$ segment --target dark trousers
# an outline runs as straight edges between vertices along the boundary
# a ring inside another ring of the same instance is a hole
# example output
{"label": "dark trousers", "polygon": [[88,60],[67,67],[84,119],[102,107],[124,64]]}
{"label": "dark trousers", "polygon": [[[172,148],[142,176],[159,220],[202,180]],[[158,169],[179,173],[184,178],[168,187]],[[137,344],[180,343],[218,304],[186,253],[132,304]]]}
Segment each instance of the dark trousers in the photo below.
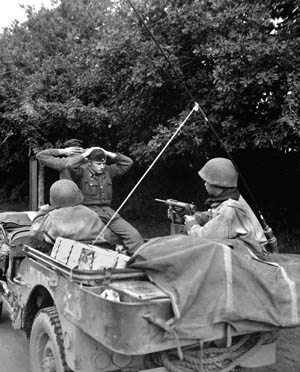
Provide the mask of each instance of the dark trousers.
{"label": "dark trousers", "polygon": [[[136,228],[135,228],[123,218],[118,214],[114,218],[110,223],[108,227],[113,232],[121,238],[123,243],[129,254],[133,254],[144,242],[144,240]],[[105,225],[109,221],[115,212],[111,207],[105,206],[88,205],[89,208],[95,211],[104,223]]]}

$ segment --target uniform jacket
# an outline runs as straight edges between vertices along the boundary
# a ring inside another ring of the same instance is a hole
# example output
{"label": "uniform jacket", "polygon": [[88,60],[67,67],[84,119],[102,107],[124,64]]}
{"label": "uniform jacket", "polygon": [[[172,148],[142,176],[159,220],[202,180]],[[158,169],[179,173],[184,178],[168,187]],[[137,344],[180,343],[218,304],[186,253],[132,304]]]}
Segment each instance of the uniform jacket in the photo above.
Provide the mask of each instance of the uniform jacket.
{"label": "uniform jacket", "polygon": [[56,209],[49,208],[39,212],[33,222],[31,227],[30,236],[40,241],[45,241],[49,243],[54,243],[56,238],[59,236],[61,237],[79,241],[92,241],[97,238],[97,237],[104,225],[103,223],[96,213],[84,205],[77,205],[75,206],[67,207]]}
{"label": "uniform jacket", "polygon": [[258,220],[250,207],[241,195],[238,200],[229,199],[216,206],[212,205],[212,208],[207,211],[208,222],[207,222],[202,226],[195,224],[188,229],[188,235],[190,235],[204,238],[217,239],[233,239],[239,237],[254,239],[260,243],[266,243],[266,238],[262,228]]}
{"label": "uniform jacket", "polygon": [[85,158],[79,155],[79,156],[70,157],[69,160],[68,169],[72,178],[78,185],[84,197],[82,204],[89,206],[93,205],[102,206],[110,206],[112,198],[112,179],[123,175],[129,170],[133,162],[130,158],[120,154],[117,154],[113,164],[105,166],[102,174],[95,174],[89,166]]}

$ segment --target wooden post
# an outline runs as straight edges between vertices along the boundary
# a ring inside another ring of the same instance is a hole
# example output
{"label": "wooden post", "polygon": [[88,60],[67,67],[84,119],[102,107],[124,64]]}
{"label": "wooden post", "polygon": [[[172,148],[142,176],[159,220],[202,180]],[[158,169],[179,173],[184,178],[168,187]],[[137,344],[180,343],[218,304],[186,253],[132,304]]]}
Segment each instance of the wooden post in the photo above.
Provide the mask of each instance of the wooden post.
{"label": "wooden post", "polygon": [[45,192],[45,166],[39,163],[38,182],[38,207],[39,207],[45,204],[44,198]]}
{"label": "wooden post", "polygon": [[30,158],[29,162],[29,210],[33,211],[37,211],[38,209],[38,163],[37,159],[33,158]]}

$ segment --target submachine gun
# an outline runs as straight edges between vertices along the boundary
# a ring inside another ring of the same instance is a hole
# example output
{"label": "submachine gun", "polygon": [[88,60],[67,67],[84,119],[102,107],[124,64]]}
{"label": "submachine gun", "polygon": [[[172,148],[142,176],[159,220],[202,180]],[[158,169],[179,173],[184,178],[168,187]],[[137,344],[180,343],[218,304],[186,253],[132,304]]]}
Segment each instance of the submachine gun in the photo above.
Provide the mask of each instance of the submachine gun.
{"label": "submachine gun", "polygon": [[[184,226],[185,222],[184,215],[194,215],[196,212],[196,207],[194,203],[187,203],[171,199],[164,200],[155,198],[155,201],[163,203],[168,206],[168,217],[171,221],[170,232],[171,235],[181,233],[184,231]],[[277,239],[274,235],[272,230],[267,224],[264,218],[259,211],[259,219],[264,231],[266,237],[268,242],[266,248],[269,252],[273,252],[278,253]]]}
{"label": "submachine gun", "polygon": [[179,201],[172,199],[163,200],[161,199],[155,199],[155,201],[163,203],[167,205],[168,207],[168,217],[171,221],[170,232],[171,235],[175,234],[182,233],[184,229],[184,225],[185,221],[184,216],[187,215],[191,215],[195,214],[196,211],[196,207],[194,203],[187,203]]}

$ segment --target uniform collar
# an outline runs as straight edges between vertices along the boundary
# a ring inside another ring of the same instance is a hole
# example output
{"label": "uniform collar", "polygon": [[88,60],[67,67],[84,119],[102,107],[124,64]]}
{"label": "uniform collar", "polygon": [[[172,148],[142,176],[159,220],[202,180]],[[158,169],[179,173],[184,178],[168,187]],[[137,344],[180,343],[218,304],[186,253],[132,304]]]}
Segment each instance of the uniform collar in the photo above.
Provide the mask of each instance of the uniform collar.
{"label": "uniform collar", "polygon": [[96,179],[98,175],[97,175],[95,171],[93,171],[93,169],[89,166],[87,167],[88,173],[91,179]]}
{"label": "uniform collar", "polygon": [[210,197],[205,201],[205,205],[206,204],[210,207],[216,208],[219,205],[225,201],[229,199],[238,200],[240,196],[240,193],[238,189],[236,188],[224,188],[223,192],[219,195],[216,197]]}
{"label": "uniform collar", "polygon": [[96,173],[90,166],[89,164],[87,167],[87,169],[88,173],[91,179],[95,180],[96,179],[100,176],[104,175],[104,171],[100,174]]}

